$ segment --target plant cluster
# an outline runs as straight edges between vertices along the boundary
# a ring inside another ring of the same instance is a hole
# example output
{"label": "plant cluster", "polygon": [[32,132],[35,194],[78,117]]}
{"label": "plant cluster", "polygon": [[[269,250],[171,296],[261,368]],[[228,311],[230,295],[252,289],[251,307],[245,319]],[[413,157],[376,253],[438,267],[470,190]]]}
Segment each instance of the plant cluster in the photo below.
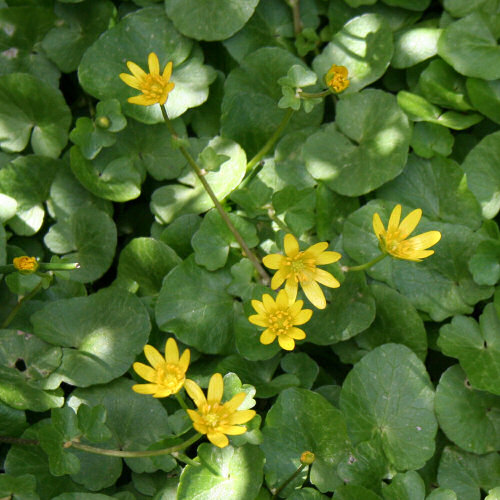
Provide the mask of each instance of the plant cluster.
{"label": "plant cluster", "polygon": [[500,209],[500,0],[0,0],[0,441],[0,498],[19,500],[147,499],[304,500],[496,500],[500,498],[500,232],[496,218]]}

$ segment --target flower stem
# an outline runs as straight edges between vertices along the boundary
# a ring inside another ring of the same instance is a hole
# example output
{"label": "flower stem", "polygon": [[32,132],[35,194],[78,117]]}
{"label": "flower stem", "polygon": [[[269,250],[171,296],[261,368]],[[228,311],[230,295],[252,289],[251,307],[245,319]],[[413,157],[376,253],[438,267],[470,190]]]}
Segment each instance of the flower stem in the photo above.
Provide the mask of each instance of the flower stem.
{"label": "flower stem", "polygon": [[54,271],[71,270],[79,269],[81,264],[77,263],[66,263],[60,262],[58,263],[39,263],[39,267],[38,270],[43,271],[50,270]]}
{"label": "flower stem", "polygon": [[272,500],[276,499],[281,491],[292,481],[295,479],[306,466],[306,464],[301,464],[295,472],[277,489],[274,493],[271,499]]}
{"label": "flower stem", "polygon": [[28,294],[19,299],[17,303],[4,321],[0,326],[1,329],[7,328],[19,311],[23,304],[31,299],[39,292],[43,285],[43,280],[41,280]]}
{"label": "flower stem", "polygon": [[327,96],[331,94],[333,95],[330,89],[326,89],[326,90],[319,92],[313,93],[303,92],[301,89],[298,93],[300,98],[308,99],[317,98],[322,98]]}
{"label": "flower stem", "polygon": [[[269,283],[270,279],[267,273],[262,266],[260,262],[248,246],[240,234],[232,223],[228,215],[224,210],[197,163],[185,147],[180,144],[179,149],[197,176],[213,203],[219,214],[233,235],[246,256],[248,257],[257,271],[261,278],[262,283],[266,284]],[[168,129],[173,137],[178,138],[177,134],[170,121],[164,107],[160,105],[163,117]]]}
{"label": "flower stem", "polygon": [[172,455],[176,460],[183,462],[189,465],[196,466],[200,466],[201,464],[200,463],[193,460],[184,454],[182,453],[177,452],[173,452]]}
{"label": "flower stem", "polygon": [[183,398],[178,391],[176,394],[175,392],[175,396],[180,406],[186,411],[188,408],[188,407]]}
{"label": "flower stem", "polygon": [[186,448],[198,440],[202,435],[199,433],[195,433],[191,438],[180,444],[171,447],[158,450],[126,451],[128,450],[114,450],[99,448],[71,441],[68,447],[72,447],[84,451],[95,454],[125,458],[133,458],[157,456],[171,454],[177,452]]}
{"label": "flower stem", "polygon": [[272,135],[260,150],[247,164],[246,170],[249,171],[257,164],[262,160],[262,159],[274,145],[279,138],[282,134],[288,123],[293,114],[294,110],[290,108],[288,108],[286,113],[275,131]]}
{"label": "flower stem", "polygon": [[376,258],[364,264],[356,266],[347,267],[346,271],[360,271],[368,269],[382,260],[386,257],[388,256],[385,253],[380,255]]}
{"label": "flower stem", "polygon": [[269,218],[278,225],[281,229],[287,233],[292,233],[292,232],[288,226],[282,221],[277,217],[274,209],[272,205],[268,205],[264,208],[267,208],[267,213]]}
{"label": "flower stem", "polygon": [[287,0],[288,5],[289,5],[292,10],[293,16],[294,32],[295,36],[299,35],[301,33],[303,26],[300,15],[300,9],[299,0]]}

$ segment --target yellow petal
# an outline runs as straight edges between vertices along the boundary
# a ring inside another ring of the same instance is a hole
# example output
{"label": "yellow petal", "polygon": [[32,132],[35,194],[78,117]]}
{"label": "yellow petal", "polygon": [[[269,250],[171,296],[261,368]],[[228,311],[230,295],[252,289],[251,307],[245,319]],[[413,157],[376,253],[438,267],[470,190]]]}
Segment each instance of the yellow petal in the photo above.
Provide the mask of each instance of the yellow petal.
{"label": "yellow petal", "polygon": [[441,240],[441,233],[438,231],[430,231],[425,233],[415,236],[407,240],[407,243],[410,244],[412,249],[417,250],[424,250],[434,245]]}
{"label": "yellow petal", "polygon": [[329,245],[328,242],[320,242],[313,245],[307,249],[304,253],[304,257],[307,258],[316,258],[327,249]]}
{"label": "yellow petal", "polygon": [[189,349],[185,349],[179,360],[178,366],[182,369],[184,373],[187,371],[189,365],[190,359],[190,351]]}
{"label": "yellow petal", "polygon": [[301,340],[306,338],[306,335],[304,331],[300,329],[295,327],[290,327],[292,328],[289,328],[286,335],[296,340]]}
{"label": "yellow petal", "polygon": [[271,255],[266,255],[262,260],[263,263],[267,268],[272,269],[279,269],[282,265],[283,259],[284,261],[284,256],[280,254],[269,254]]}
{"label": "yellow petal", "polygon": [[209,384],[207,394],[207,402],[220,402],[222,398],[223,394],[223,379],[221,373],[216,373],[212,375]]}
{"label": "yellow petal", "polygon": [[401,241],[407,238],[408,235],[412,233],[417,226],[422,216],[422,209],[416,209],[411,212],[405,217],[399,226],[398,240]]}
{"label": "yellow petal", "polygon": [[416,251],[412,252],[411,257],[412,258],[408,258],[405,260],[410,260],[418,262],[427,257],[434,254],[434,250],[419,250],[421,251]]}
{"label": "yellow petal", "polygon": [[296,300],[298,289],[298,284],[292,277],[287,279],[285,286],[285,291],[287,292],[290,302],[294,302]]}
{"label": "yellow petal", "polygon": [[159,61],[157,55],[153,52],[148,55],[148,61],[149,73],[153,75],[159,75],[160,71],[159,66]]}
{"label": "yellow petal", "polygon": [[189,379],[186,379],[184,385],[186,391],[190,397],[194,402],[198,408],[207,402],[204,394],[200,387],[193,381]]}
{"label": "yellow petal", "polygon": [[272,289],[276,289],[281,286],[283,282],[288,278],[289,272],[286,268],[282,268],[277,271],[274,275],[271,281],[271,287]]}
{"label": "yellow petal", "polygon": [[245,392],[241,392],[232,397],[228,402],[224,403],[224,409],[231,413],[236,411],[246,398],[246,394]]}
{"label": "yellow petal", "polygon": [[264,308],[265,308],[267,313],[276,311],[276,306],[275,302],[272,297],[268,294],[264,294],[262,297],[263,301]]}
{"label": "yellow petal", "polygon": [[388,233],[392,233],[398,230],[400,218],[401,216],[401,210],[402,208],[400,204],[399,204],[394,207],[394,208],[390,216],[389,222],[387,230]]}
{"label": "yellow petal", "polygon": [[255,325],[263,327],[267,327],[268,326],[268,322],[266,318],[266,317],[259,315],[252,315],[248,317],[249,322]]}
{"label": "yellow petal", "polygon": [[135,77],[127,73],[121,73],[119,76],[123,82],[129,86],[138,90],[141,90],[142,86],[140,80],[139,80]]}
{"label": "yellow petal", "polygon": [[196,431],[202,434],[207,434],[208,432],[208,427],[203,421],[201,422],[194,422],[193,420],[193,426]]}
{"label": "yellow petal", "polygon": [[256,414],[255,410],[240,410],[229,416],[228,421],[231,424],[242,424],[247,422],[251,420]]}
{"label": "yellow petal", "polygon": [[332,251],[326,251],[319,255],[316,259],[316,265],[321,265],[328,264],[336,262],[342,257],[340,253]]}
{"label": "yellow petal", "polygon": [[168,363],[177,364],[179,360],[179,353],[177,344],[174,338],[170,337],[167,341],[166,343],[165,350],[165,358]]}
{"label": "yellow petal", "polygon": [[129,103],[147,106],[151,105],[156,104],[157,101],[155,99],[147,98],[142,94],[140,95],[128,98],[127,100]]}
{"label": "yellow petal", "polygon": [[144,352],[147,359],[151,366],[156,369],[160,366],[164,365],[165,361],[163,357],[157,349],[150,345],[145,345],[144,348]]}
{"label": "yellow petal", "polygon": [[312,310],[308,309],[303,309],[305,310],[301,310],[297,315],[296,314],[293,321],[294,325],[302,325],[306,323],[311,319],[313,312]]}
{"label": "yellow petal", "polygon": [[260,337],[260,342],[264,345],[268,345],[272,343],[275,340],[276,336],[271,330],[268,329],[263,332],[262,333]]}
{"label": "yellow petal", "polygon": [[200,423],[204,421],[202,416],[196,411],[191,409],[187,409],[186,412],[187,410],[188,415],[192,421],[196,423]]}
{"label": "yellow petal", "polygon": [[162,388],[156,392],[153,396],[155,398],[162,398],[167,397],[175,393],[176,392],[169,388]]}
{"label": "yellow petal", "polygon": [[313,305],[319,309],[324,309],[326,306],[326,300],[322,290],[316,281],[310,281],[301,283],[304,292],[306,296]]}
{"label": "yellow petal", "polygon": [[340,286],[340,284],[336,278],[330,273],[322,269],[317,268],[314,272],[313,279],[318,282],[324,285],[332,288],[336,288]]}
{"label": "yellow petal", "polygon": [[133,368],[138,375],[144,379],[150,382],[156,382],[156,376],[157,374],[155,370],[149,366],[145,365],[145,364],[137,362],[133,364]]}
{"label": "yellow petal", "polygon": [[168,81],[170,79],[172,72],[173,66],[173,62],[171,61],[169,61],[165,67],[162,75],[164,79]]}
{"label": "yellow petal", "polygon": [[285,235],[284,242],[284,248],[285,252],[288,257],[295,257],[299,252],[299,247],[297,239],[292,235],[292,234],[288,233]]}
{"label": "yellow petal", "polygon": [[290,304],[289,311],[290,315],[295,316],[297,316],[302,308],[304,303],[303,300],[298,300]]}
{"label": "yellow petal", "polygon": [[220,448],[222,448],[228,445],[229,444],[229,440],[228,439],[224,434],[216,432],[209,432],[211,433],[207,433],[207,437],[211,443]]}
{"label": "yellow petal", "polygon": [[247,429],[243,426],[229,426],[225,425],[227,426],[223,426],[221,430],[225,433],[223,434],[232,435],[240,435],[245,433]]}
{"label": "yellow petal", "polygon": [[283,310],[284,310],[288,309],[289,305],[289,298],[287,292],[284,290],[280,290],[277,296],[276,301],[276,305],[278,309]]}
{"label": "yellow petal", "polygon": [[127,61],[127,66],[131,73],[138,79],[142,81],[146,76],[147,75],[145,71],[139,66],[138,65],[131,61]]}
{"label": "yellow petal", "polygon": [[286,335],[279,335],[278,338],[278,342],[281,348],[282,348],[289,351],[293,350],[295,346],[295,341],[291,338]]}
{"label": "yellow petal", "polygon": [[252,306],[257,313],[265,315],[266,313],[266,311],[262,302],[257,300],[251,300],[251,302]]}
{"label": "yellow petal", "polygon": [[142,394],[148,394],[148,395],[156,393],[160,388],[161,387],[156,384],[136,384],[132,386],[132,390],[137,393]]}
{"label": "yellow petal", "polygon": [[380,217],[378,213],[374,213],[373,218],[373,226],[374,232],[378,239],[380,240],[382,236],[385,236],[385,229]]}

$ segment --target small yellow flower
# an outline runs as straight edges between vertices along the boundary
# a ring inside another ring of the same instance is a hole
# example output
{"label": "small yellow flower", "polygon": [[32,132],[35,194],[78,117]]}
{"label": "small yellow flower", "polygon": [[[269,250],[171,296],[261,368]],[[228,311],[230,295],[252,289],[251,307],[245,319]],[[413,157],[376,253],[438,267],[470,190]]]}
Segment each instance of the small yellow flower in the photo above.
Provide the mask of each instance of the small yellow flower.
{"label": "small yellow flower", "polygon": [[314,463],[315,459],[315,454],[309,451],[306,451],[301,454],[300,461],[303,465],[310,465]]}
{"label": "small yellow flower", "polygon": [[281,348],[289,351],[294,349],[295,345],[295,340],[303,340],[306,336],[304,331],[294,325],[301,325],[309,321],[312,315],[312,310],[308,309],[302,309],[303,301],[301,300],[291,302],[286,291],[282,290],[278,293],[276,303],[271,296],[267,294],[262,295],[263,302],[252,300],[252,306],[258,314],[253,315],[248,318],[251,323],[266,328],[261,335],[260,342],[265,345],[270,344],[278,337],[278,342]]}
{"label": "small yellow flower", "polygon": [[253,410],[237,410],[243,402],[246,396],[244,392],[239,393],[234,396],[228,401],[222,404],[221,402],[223,394],[223,379],[221,373],[217,373],[211,376],[206,397],[200,387],[193,381],[188,378],[185,382],[185,388],[188,394],[197,406],[197,410],[187,410],[189,416],[193,422],[193,426],[195,430],[202,434],[206,434],[209,441],[218,447],[222,448],[228,445],[229,441],[226,435],[237,435],[244,434],[247,430],[245,426],[238,425],[250,421],[257,413]]}
{"label": "small yellow flower", "polygon": [[350,82],[347,77],[348,77],[348,71],[346,67],[342,66],[337,66],[333,64],[326,74],[325,77],[325,81],[326,85],[336,92],[339,93],[346,89],[349,86]]}
{"label": "small yellow flower", "polygon": [[327,271],[317,268],[317,266],[336,262],[342,257],[339,253],[332,251],[325,251],[328,247],[328,242],[321,242],[313,245],[304,251],[300,251],[297,239],[291,234],[287,234],[284,239],[284,248],[286,257],[280,254],[272,254],[264,257],[263,262],[266,267],[278,270],[274,275],[271,282],[271,289],[277,289],[286,279],[285,288],[290,302],[295,302],[299,282],[306,296],[314,306],[320,309],[326,308],[326,299],[318,283],[333,288],[339,287],[340,283]]}
{"label": "small yellow flower", "polygon": [[148,384],[137,384],[132,386],[132,389],[139,394],[149,394],[156,398],[160,398],[167,397],[178,392],[183,386],[185,382],[185,376],[190,360],[190,353],[189,348],[185,350],[179,360],[179,350],[176,342],[173,338],[169,338],[166,343],[164,358],[157,349],[150,345],[146,345],[144,348],[145,355],[152,367],[146,365],[138,362],[134,363],[133,367],[137,374],[149,382]]}
{"label": "small yellow flower", "polygon": [[128,102],[146,106],[152,105],[157,103],[163,105],[167,100],[168,95],[173,89],[175,84],[169,81],[171,76],[173,63],[171,61],[167,63],[162,74],[160,74],[159,60],[155,53],[150,53],[148,59],[149,73],[144,72],[138,65],[130,61],[127,62],[127,66],[132,74],[122,73],[119,76],[127,85],[141,91],[143,95],[140,95],[128,98]]}
{"label": "small yellow flower", "polygon": [[420,221],[422,214],[422,210],[418,209],[414,210],[404,218],[400,224],[400,220],[402,207],[398,203],[391,213],[387,229],[385,229],[378,213],[373,214],[373,229],[378,239],[381,251],[394,257],[400,259],[418,262],[434,253],[433,250],[426,249],[436,244],[441,238],[441,233],[438,231],[431,231],[406,239],[414,230]]}
{"label": "small yellow flower", "polygon": [[24,274],[29,274],[33,273],[38,269],[39,265],[35,257],[21,256],[22,257],[17,257],[13,259],[13,264],[16,270]]}

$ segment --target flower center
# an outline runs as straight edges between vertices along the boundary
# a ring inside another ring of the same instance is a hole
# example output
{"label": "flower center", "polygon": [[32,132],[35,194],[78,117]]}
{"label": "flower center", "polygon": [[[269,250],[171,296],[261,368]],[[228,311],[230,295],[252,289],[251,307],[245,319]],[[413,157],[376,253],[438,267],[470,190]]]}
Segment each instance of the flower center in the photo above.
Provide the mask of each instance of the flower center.
{"label": "flower center", "polygon": [[300,252],[294,257],[287,257],[285,265],[289,268],[289,276],[293,276],[297,282],[304,282],[309,280],[308,271],[314,271],[315,267],[315,259],[304,259],[303,254],[305,252]]}
{"label": "flower center", "polygon": [[340,74],[336,74],[329,80],[328,85],[331,87],[337,92],[339,92],[343,90],[347,87],[346,79]]}
{"label": "flower center", "polygon": [[216,402],[212,403],[209,403],[202,408],[200,413],[202,414],[204,423],[208,428],[215,429],[220,426],[225,425],[227,416],[223,406]]}
{"label": "flower center", "polygon": [[147,74],[142,86],[141,90],[146,97],[153,98],[161,98],[162,95],[165,89],[165,83],[163,78],[159,75]]}
{"label": "flower center", "polygon": [[174,391],[184,382],[184,373],[177,364],[166,363],[156,369],[156,383]]}
{"label": "flower center", "polygon": [[289,329],[293,326],[293,319],[288,311],[283,311],[281,310],[276,312],[269,315],[269,327],[272,332],[276,335],[282,335],[287,333]]}

